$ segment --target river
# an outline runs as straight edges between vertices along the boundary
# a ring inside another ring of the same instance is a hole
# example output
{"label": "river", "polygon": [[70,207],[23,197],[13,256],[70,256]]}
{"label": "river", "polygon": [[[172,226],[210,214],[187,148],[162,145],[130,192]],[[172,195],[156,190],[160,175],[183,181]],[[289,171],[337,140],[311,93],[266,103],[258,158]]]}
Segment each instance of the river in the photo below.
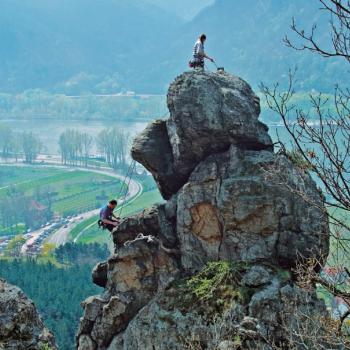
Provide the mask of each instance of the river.
{"label": "river", "polygon": [[[131,121],[127,122],[123,121],[114,121],[110,122],[107,120],[92,120],[88,121],[78,120],[63,120],[41,119],[35,119],[33,120],[1,120],[0,123],[7,125],[15,132],[32,132],[39,136],[43,143],[44,147],[43,153],[54,154],[58,154],[58,142],[60,134],[67,129],[77,129],[82,132],[86,132],[95,138],[101,130],[105,128],[118,127],[128,132],[132,137],[144,129],[147,124],[147,121]],[[277,132],[282,140],[289,139],[286,131],[283,126],[270,126],[270,134],[274,141],[274,143],[277,139]]]}
{"label": "river", "polygon": [[118,121],[109,122],[108,120],[94,120],[90,121],[78,120],[65,120],[39,119],[33,120],[1,120],[0,123],[9,126],[14,132],[32,132],[39,136],[44,146],[43,153],[54,154],[58,154],[58,142],[60,134],[67,129],[77,129],[82,132],[86,132],[95,138],[101,130],[105,128],[118,127],[128,132],[132,137],[144,129],[147,124],[147,121],[144,122],[136,121],[127,122],[123,121],[118,122]]}

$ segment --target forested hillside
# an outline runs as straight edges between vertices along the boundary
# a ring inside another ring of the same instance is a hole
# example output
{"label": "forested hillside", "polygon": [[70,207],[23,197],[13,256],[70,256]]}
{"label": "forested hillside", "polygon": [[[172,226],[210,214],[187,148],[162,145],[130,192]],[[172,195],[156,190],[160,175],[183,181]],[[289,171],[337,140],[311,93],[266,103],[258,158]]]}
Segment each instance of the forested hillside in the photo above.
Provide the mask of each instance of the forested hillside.
{"label": "forested hillside", "polygon": [[[168,63],[170,67],[174,67],[190,53],[188,46],[193,40],[194,34],[204,32],[208,34],[208,38],[206,46],[208,53],[215,58],[219,66],[224,66],[226,70],[247,79],[256,90],[260,82],[279,81],[285,77],[289,69],[298,66],[299,74],[297,88],[306,92],[314,89],[319,91],[332,90],[336,81],[345,83],[342,71],[342,61],[332,60],[325,60],[308,52],[301,53],[286,47],[282,40],[287,35],[294,38],[291,33],[290,26],[294,17],[298,25],[306,30],[311,29],[313,23],[317,23],[316,37],[323,43],[329,36],[329,17],[318,9],[319,5],[318,1],[290,0],[265,0],[261,1],[253,0],[216,0],[215,4],[205,9],[189,23],[186,24],[174,45],[174,55]],[[212,64],[208,63],[209,68],[216,69]]]}
{"label": "forested hillside", "polygon": [[[322,42],[328,31],[327,19],[321,18],[323,12],[317,11],[318,1],[289,0],[217,0],[212,6],[210,1],[203,2],[195,1],[190,3],[153,0],[99,0],[53,0],[49,2],[42,0],[3,0],[0,15],[0,38],[3,44],[0,49],[0,92],[17,92],[32,88],[41,88],[69,94],[91,93],[112,93],[129,90],[144,93],[164,93],[168,84],[174,77],[187,68],[187,62],[190,57],[193,43],[199,33],[206,32],[208,36],[207,49],[220,65],[232,72],[247,79],[255,87],[262,81],[280,80],[290,67],[297,65],[302,73],[298,88],[304,90],[331,90],[335,80],[341,82],[343,78],[337,62],[306,54],[302,55],[285,47],[282,42],[284,35],[290,31],[289,26],[293,16],[304,28],[311,28],[313,22],[319,23],[318,32]],[[190,17],[201,9],[200,13],[190,20],[184,20],[184,12]]]}
{"label": "forested hillside", "polygon": [[162,8],[166,11],[170,13],[176,13],[180,17],[186,20],[190,20],[196,15],[204,8],[214,3],[216,1],[214,0],[188,1],[189,0],[166,0],[168,1],[160,0],[145,0],[151,4],[158,6]]}
{"label": "forested hillside", "polygon": [[0,277],[21,288],[29,298],[33,300],[45,323],[48,328],[53,331],[60,350],[69,350],[74,349],[75,337],[78,325],[82,312],[80,304],[87,296],[98,293],[100,289],[91,282],[91,270],[95,263],[108,256],[108,251],[106,246],[101,246],[97,244],[87,245],[74,245],[68,244],[57,249],[54,255],[58,263],[65,264],[58,267],[51,263],[44,263],[40,260],[20,260],[8,261],[2,260],[0,266]]}
{"label": "forested hillside", "polygon": [[64,89],[68,87],[72,93],[72,86],[79,86],[79,90],[96,89],[107,84],[114,91],[136,87],[135,80],[142,87],[141,82],[146,79],[144,72],[150,71],[155,62],[155,58],[159,49],[165,46],[169,36],[182,21],[159,8],[138,0],[72,0],[35,0],[3,0],[1,4],[0,19],[0,39],[2,43],[0,50],[1,63],[0,74],[0,90],[22,90],[35,87]]}

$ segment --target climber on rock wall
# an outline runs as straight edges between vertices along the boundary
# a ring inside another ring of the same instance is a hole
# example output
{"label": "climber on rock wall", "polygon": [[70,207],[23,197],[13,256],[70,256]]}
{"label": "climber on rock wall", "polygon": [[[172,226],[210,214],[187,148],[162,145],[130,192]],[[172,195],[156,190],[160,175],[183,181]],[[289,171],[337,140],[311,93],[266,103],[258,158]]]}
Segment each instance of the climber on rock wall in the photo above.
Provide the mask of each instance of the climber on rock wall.
{"label": "climber on rock wall", "polygon": [[120,222],[120,218],[115,216],[113,212],[117,205],[117,201],[113,199],[113,200],[108,201],[110,202],[100,210],[100,215],[99,226],[104,227],[102,228],[107,229],[111,232],[112,232],[114,228],[118,226]]}

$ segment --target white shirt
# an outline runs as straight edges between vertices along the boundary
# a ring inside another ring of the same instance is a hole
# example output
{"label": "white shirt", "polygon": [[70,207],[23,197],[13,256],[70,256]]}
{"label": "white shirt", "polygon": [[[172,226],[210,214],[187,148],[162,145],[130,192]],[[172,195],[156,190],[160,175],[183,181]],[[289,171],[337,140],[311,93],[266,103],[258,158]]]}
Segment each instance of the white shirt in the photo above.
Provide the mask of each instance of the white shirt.
{"label": "white shirt", "polygon": [[205,53],[204,48],[204,44],[200,41],[202,40],[198,39],[195,44],[193,50],[193,56],[196,61],[203,61],[203,60]]}

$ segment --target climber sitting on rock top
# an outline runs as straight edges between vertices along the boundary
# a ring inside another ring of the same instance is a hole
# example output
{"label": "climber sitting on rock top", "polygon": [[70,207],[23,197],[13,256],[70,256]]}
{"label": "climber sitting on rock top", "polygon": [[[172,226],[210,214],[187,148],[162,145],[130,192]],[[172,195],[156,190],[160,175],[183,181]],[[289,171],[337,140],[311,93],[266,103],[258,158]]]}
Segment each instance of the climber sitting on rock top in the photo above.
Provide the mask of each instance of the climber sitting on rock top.
{"label": "climber sitting on rock top", "polygon": [[114,228],[118,226],[120,222],[120,218],[115,216],[113,212],[117,205],[117,200],[113,199],[109,201],[109,203],[100,210],[100,217],[99,224],[102,228],[107,229],[111,232],[112,232]]}
{"label": "climber sitting on rock top", "polygon": [[190,68],[204,68],[204,60],[205,58],[211,61],[212,62],[214,62],[214,59],[208,56],[205,52],[204,48],[204,44],[206,40],[206,35],[202,33],[196,42],[193,49],[193,56],[189,63]]}

